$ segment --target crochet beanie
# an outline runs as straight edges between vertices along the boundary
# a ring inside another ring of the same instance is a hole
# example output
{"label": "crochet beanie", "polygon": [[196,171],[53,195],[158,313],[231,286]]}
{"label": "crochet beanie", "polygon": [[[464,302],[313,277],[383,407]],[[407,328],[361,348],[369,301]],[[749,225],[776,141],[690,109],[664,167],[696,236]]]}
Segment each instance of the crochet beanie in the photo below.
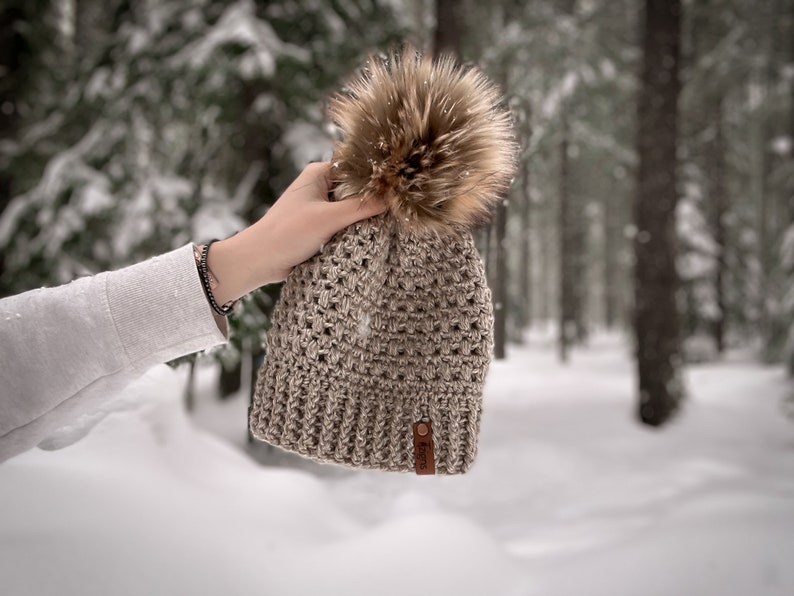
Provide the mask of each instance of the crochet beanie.
{"label": "crochet beanie", "polygon": [[486,220],[506,191],[514,171],[516,150],[509,113],[501,107],[499,90],[478,69],[461,66],[447,56],[434,61],[407,47],[401,52],[369,60],[362,73],[330,102],[330,114],[342,137],[335,147],[332,168],[335,200],[357,195],[386,197],[390,208],[383,214],[351,226],[337,234],[316,256],[295,268],[284,283],[267,335],[265,360],[259,372],[249,419],[252,436],[322,462],[422,474],[453,474],[468,471],[476,455],[482,407],[482,392],[492,349],[493,308],[484,272],[470,229]]}

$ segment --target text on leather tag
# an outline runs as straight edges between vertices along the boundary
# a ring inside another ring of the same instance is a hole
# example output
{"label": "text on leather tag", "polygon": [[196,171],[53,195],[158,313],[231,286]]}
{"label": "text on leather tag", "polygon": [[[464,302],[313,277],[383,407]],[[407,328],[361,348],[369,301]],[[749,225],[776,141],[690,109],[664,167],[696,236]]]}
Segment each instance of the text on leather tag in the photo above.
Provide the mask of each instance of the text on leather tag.
{"label": "text on leather tag", "polygon": [[435,468],[432,429],[432,424],[428,421],[420,421],[413,424],[414,451],[415,453],[415,470],[417,475],[430,475],[435,474]]}

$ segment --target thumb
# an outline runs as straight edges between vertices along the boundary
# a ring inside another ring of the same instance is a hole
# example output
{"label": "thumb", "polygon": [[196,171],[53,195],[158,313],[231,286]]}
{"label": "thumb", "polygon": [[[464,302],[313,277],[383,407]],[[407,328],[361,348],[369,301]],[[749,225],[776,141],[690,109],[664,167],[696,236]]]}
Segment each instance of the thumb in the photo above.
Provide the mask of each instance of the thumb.
{"label": "thumb", "polygon": [[343,200],[328,203],[329,217],[338,230],[346,227],[354,223],[385,212],[389,206],[385,199],[371,195],[361,195],[352,197]]}

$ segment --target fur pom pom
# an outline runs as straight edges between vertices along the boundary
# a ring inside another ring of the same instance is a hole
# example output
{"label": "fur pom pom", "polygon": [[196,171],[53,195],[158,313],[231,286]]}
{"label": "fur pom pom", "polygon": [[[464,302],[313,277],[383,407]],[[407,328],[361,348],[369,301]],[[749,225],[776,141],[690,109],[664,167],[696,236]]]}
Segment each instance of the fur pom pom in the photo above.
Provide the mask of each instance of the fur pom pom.
{"label": "fur pom pom", "polygon": [[403,231],[440,232],[457,228],[469,228],[487,221],[496,204],[503,198],[514,174],[517,150],[510,113],[500,105],[501,95],[497,87],[478,69],[460,66],[449,56],[433,60],[408,47],[382,58],[370,58],[362,74],[349,84],[347,91],[332,98],[328,112],[342,134],[335,148],[332,171],[337,201],[360,193],[382,196],[388,200],[391,212]]}

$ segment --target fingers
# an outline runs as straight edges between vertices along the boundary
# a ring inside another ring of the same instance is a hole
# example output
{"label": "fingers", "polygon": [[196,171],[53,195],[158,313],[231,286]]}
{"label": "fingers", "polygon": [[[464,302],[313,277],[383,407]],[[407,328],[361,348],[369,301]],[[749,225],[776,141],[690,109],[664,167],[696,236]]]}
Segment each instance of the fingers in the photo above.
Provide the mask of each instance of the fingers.
{"label": "fingers", "polygon": [[327,176],[330,171],[330,161],[325,161],[323,162],[310,162],[304,167],[303,172],[310,172],[314,175],[323,175]]}
{"label": "fingers", "polygon": [[379,197],[369,196],[358,196],[334,202],[327,203],[333,214],[333,218],[338,230],[361,220],[383,213],[388,209],[388,205],[387,201]]}
{"label": "fingers", "polygon": [[[331,162],[315,162],[307,165],[300,176],[313,179],[326,191],[322,193],[322,204],[315,207],[320,209],[315,213],[321,218],[320,227],[329,237],[338,231],[354,223],[385,212],[389,208],[386,199],[370,195],[361,195],[338,201],[328,201],[326,195],[331,186]],[[316,197],[315,201],[321,197]]]}
{"label": "fingers", "polygon": [[330,170],[331,166],[330,162],[312,162],[307,165],[300,174],[299,178],[305,177],[315,182],[321,191],[322,198],[324,199],[331,186],[331,174]]}

